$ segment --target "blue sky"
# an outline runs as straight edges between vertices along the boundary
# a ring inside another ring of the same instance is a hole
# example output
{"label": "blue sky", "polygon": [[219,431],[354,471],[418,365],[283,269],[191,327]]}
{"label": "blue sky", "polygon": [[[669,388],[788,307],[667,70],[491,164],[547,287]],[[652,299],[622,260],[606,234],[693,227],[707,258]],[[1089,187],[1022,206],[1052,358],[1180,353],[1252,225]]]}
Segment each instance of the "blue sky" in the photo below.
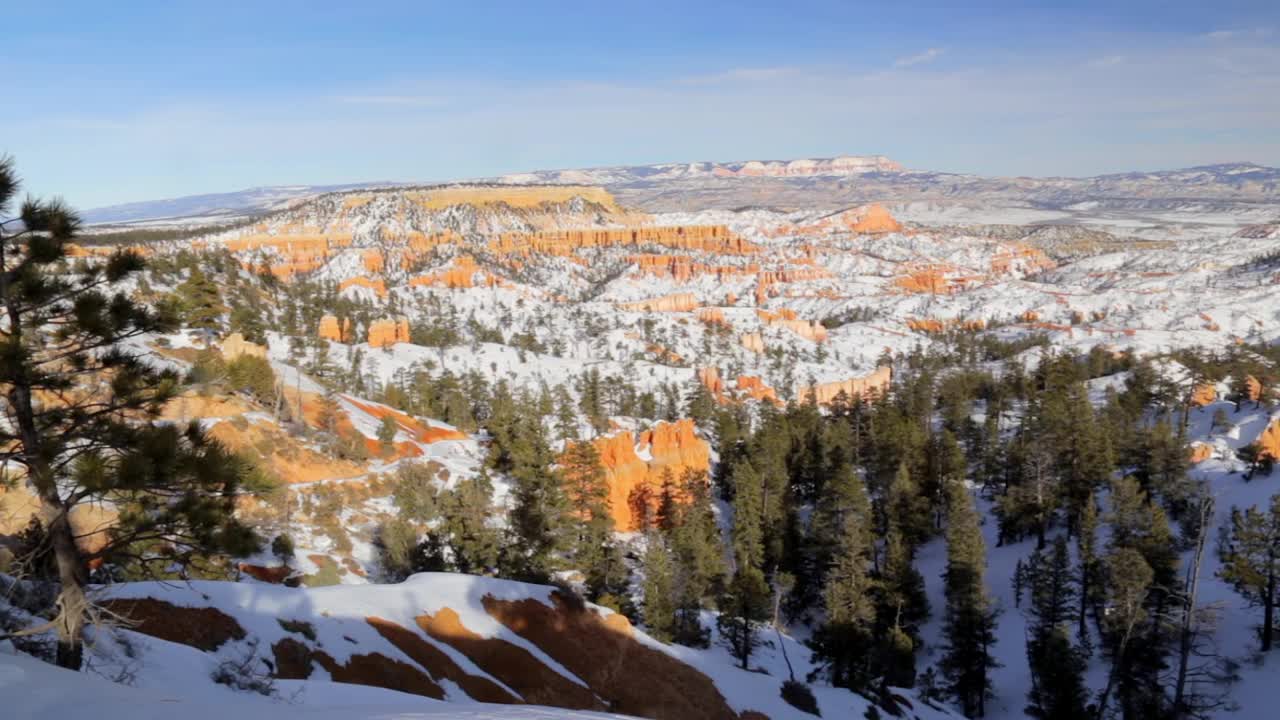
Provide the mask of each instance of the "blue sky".
{"label": "blue sky", "polygon": [[916,168],[995,174],[1074,175],[1241,160],[1280,165],[1280,2],[1079,2],[1053,7],[1006,2],[869,3],[804,1],[494,2],[72,2],[13,0],[5,5],[0,67],[7,88],[0,103],[0,152],[14,154],[31,192],[62,195],[79,207],[269,185],[470,178],[523,170],[693,160],[767,159],[882,153]]}

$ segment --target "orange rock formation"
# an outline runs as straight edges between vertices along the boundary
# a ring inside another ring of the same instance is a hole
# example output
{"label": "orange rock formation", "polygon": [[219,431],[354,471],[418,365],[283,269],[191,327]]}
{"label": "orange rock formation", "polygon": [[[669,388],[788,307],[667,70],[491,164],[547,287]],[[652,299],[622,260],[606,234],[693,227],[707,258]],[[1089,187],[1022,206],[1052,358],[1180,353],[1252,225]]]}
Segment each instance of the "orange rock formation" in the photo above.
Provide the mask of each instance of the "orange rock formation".
{"label": "orange rock formation", "polygon": [[343,343],[350,342],[352,329],[350,318],[345,318],[339,325],[339,319],[332,315],[326,315],[322,317],[318,330],[319,337],[329,340]]}
{"label": "orange rock formation", "polygon": [[495,254],[529,254],[536,253],[566,256],[581,248],[659,245],[676,249],[702,251],[721,254],[750,254],[758,251],[758,247],[734,233],[724,226],[713,225],[709,226],[655,226],[647,227],[548,231],[533,233],[505,233],[489,242],[488,249]]}
{"label": "orange rock formation", "polygon": [[[656,491],[661,485],[664,472],[669,470],[677,482],[685,470],[709,471],[710,445],[697,436],[693,421],[688,418],[672,423],[661,422],[641,434],[638,439],[628,430],[597,439],[593,443],[600,455],[608,480],[611,512],[619,530],[635,530],[640,519],[632,514],[631,499],[633,490],[647,482]],[[643,460],[639,455],[647,452],[651,459]]]}
{"label": "orange rock formation", "polygon": [[344,281],[339,284],[339,292],[351,287],[364,287],[370,289],[380,298],[387,296],[387,290],[385,283],[382,279],[373,279],[361,276],[357,276]]}
{"label": "orange rock formation", "polygon": [[410,328],[407,318],[402,317],[394,320],[377,320],[370,324],[368,331],[368,344],[374,347],[389,347],[398,343],[408,343],[410,339]]}
{"label": "orange rock formation", "polygon": [[1195,405],[1201,407],[1217,401],[1217,388],[1215,383],[1203,383],[1195,387],[1192,393],[1191,402]]}
{"label": "orange rock formation", "polygon": [[1193,464],[1197,464],[1211,458],[1213,454],[1213,446],[1209,444],[1200,442],[1194,442],[1190,444],[1189,462]]}
{"label": "orange rock formation", "polygon": [[760,333],[748,333],[740,336],[739,340],[741,345],[747,349],[758,354],[763,353],[765,349],[764,341]]}
{"label": "orange rock formation", "polygon": [[437,273],[415,277],[408,282],[412,286],[439,286],[451,289],[462,289],[475,287],[476,283],[475,279],[477,274],[481,275],[484,286],[493,287],[500,284],[500,279],[480,269],[471,256],[461,256],[454,261],[451,266]]}
{"label": "orange rock formation", "polygon": [[892,369],[887,366],[882,366],[866,376],[839,381],[820,384],[804,388],[801,393],[800,397],[806,399],[812,396],[818,404],[830,404],[839,393],[843,392],[852,400],[858,398],[868,398],[878,396],[887,391],[892,381]]}
{"label": "orange rock formation", "polygon": [[699,303],[694,295],[690,293],[678,293],[641,301],[624,303],[618,303],[617,307],[622,310],[632,312],[689,312],[699,307]]}
{"label": "orange rock formation", "polygon": [[699,308],[695,310],[695,315],[699,321],[709,325],[723,325],[728,326],[729,324],[722,310],[718,308]]}
{"label": "orange rock formation", "polygon": [[266,347],[246,341],[241,333],[237,332],[229,335],[224,339],[221,345],[221,352],[225,360],[230,361],[242,355],[266,358]]}
{"label": "orange rock formation", "polygon": [[1261,449],[1261,455],[1280,462],[1280,418],[1274,418],[1256,441]]}

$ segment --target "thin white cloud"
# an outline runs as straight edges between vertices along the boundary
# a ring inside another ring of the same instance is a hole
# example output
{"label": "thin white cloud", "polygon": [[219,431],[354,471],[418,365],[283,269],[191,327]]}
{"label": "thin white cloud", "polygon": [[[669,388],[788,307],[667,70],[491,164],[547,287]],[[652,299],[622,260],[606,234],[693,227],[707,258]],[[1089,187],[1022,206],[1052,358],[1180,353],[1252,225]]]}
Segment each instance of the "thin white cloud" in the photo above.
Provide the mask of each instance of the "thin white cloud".
{"label": "thin white cloud", "polygon": [[709,85],[729,83],[744,83],[771,81],[796,74],[796,69],[791,67],[779,66],[777,67],[754,67],[734,68],[722,72],[682,77],[677,80],[678,84],[691,85]]}
{"label": "thin white cloud", "polygon": [[933,47],[916,54],[899,58],[894,61],[893,66],[896,68],[904,68],[914,66],[931,62],[935,60],[945,52],[945,48],[941,48]]}
{"label": "thin white cloud", "polygon": [[350,95],[336,97],[337,101],[345,104],[366,105],[425,107],[438,107],[447,104],[446,100],[440,97],[412,95]]}
{"label": "thin white cloud", "polygon": [[1257,40],[1269,37],[1273,32],[1272,28],[1265,26],[1260,26],[1256,27],[1243,29],[1222,29],[1213,31],[1206,33],[1204,37],[1211,41],[1220,42],[1239,40]]}
{"label": "thin white cloud", "polygon": [[1116,54],[1099,57],[1091,60],[1087,63],[1088,67],[1095,68],[1105,68],[1117,66],[1127,61],[1128,58],[1124,55]]}

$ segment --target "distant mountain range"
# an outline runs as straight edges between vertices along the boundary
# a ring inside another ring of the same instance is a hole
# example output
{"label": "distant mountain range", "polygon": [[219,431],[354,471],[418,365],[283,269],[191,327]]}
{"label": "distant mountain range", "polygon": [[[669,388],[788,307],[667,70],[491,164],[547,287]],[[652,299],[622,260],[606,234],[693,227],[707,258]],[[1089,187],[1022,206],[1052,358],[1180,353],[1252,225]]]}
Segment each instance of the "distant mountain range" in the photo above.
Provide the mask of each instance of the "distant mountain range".
{"label": "distant mountain range", "polygon": [[[996,177],[911,170],[884,156],[843,156],[834,158],[792,160],[676,163],[527,172],[480,180],[508,184],[588,184],[608,187],[625,203],[645,210],[662,211],[740,207],[746,205],[839,207],[874,200],[1010,203],[1065,210],[1085,202],[1107,207],[1175,209],[1184,203],[1280,203],[1280,169],[1249,163],[1219,164],[1164,171],[1120,173],[1081,178],[1055,177]],[[85,211],[85,222],[96,224],[132,224],[158,220],[209,223],[240,218],[282,208],[298,200],[329,192],[411,184],[386,182],[260,187],[245,190],[130,203]]]}

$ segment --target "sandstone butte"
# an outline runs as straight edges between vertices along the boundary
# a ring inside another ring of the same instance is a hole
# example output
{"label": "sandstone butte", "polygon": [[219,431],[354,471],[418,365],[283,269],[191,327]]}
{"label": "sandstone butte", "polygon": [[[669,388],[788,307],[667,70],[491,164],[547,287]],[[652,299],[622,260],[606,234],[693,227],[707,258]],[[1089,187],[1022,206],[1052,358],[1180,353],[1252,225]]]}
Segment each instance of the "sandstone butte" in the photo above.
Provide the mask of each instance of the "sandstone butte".
{"label": "sandstone butte", "polygon": [[880,204],[871,204],[864,206],[852,208],[821,218],[810,224],[797,226],[785,225],[772,231],[770,235],[800,235],[821,233],[848,232],[859,234],[881,234],[903,231],[903,226]]}
{"label": "sandstone butte", "polygon": [[451,289],[462,289],[471,288],[476,286],[475,276],[479,273],[482,277],[481,282],[488,287],[493,287],[500,284],[500,279],[480,269],[472,257],[466,255],[457,258],[449,267],[435,273],[421,275],[410,279],[409,286],[436,286]]}
{"label": "sandstone butte", "polygon": [[1191,398],[1191,402],[1195,405],[1201,407],[1205,406],[1217,401],[1218,397],[1217,391],[1217,387],[1215,383],[1203,383],[1196,386],[1193,390]]}
{"label": "sandstone butte", "polygon": [[339,292],[351,287],[363,287],[371,290],[380,298],[387,296],[387,289],[385,283],[382,279],[373,279],[361,276],[357,276],[343,281],[340,283],[338,288]]}
{"label": "sandstone butte", "polygon": [[783,327],[802,337],[815,342],[825,342],[828,337],[827,329],[819,323],[801,320],[798,319],[794,311],[784,308],[775,312],[757,309],[757,315],[766,325]]}
{"label": "sandstone butte", "polygon": [[267,349],[263,346],[248,342],[241,333],[237,332],[227,336],[221,343],[221,353],[226,361],[231,361],[243,355],[265,358]]}
{"label": "sandstone butte", "polygon": [[893,283],[896,288],[911,293],[946,294],[952,292],[952,283],[938,270],[922,269],[911,272],[906,275],[894,278]]}
{"label": "sandstone butte", "polygon": [[[759,376],[738,375],[735,382],[735,389],[739,394],[758,401],[768,401],[776,405],[781,404],[774,389],[763,382]],[[719,404],[727,404],[733,400],[728,394],[729,388],[720,375],[718,368],[710,366],[701,368],[697,372],[697,378],[712,394]]]}
{"label": "sandstone butte", "polygon": [[749,333],[741,335],[739,339],[740,344],[745,348],[755,353],[759,354],[765,352],[765,345],[761,333]]}
{"label": "sandstone butte", "polygon": [[1276,461],[1280,461],[1280,417],[1274,417],[1267,427],[1258,438],[1257,442],[1261,450],[1261,455]]}
{"label": "sandstone butte", "polygon": [[393,320],[389,319],[377,320],[371,323],[368,329],[367,341],[370,346],[383,348],[392,346],[398,343],[410,343],[410,326],[407,318],[401,317]]}
{"label": "sandstone butte", "polygon": [[317,333],[319,337],[336,342],[345,343],[350,342],[352,338],[352,327],[350,318],[343,319],[340,326],[338,318],[332,315],[326,315],[321,318]]}
{"label": "sandstone butte", "polygon": [[719,325],[728,326],[729,324],[723,312],[720,308],[698,308],[695,312],[695,317],[700,321],[708,325]]}
{"label": "sandstone butte", "polygon": [[1246,386],[1246,395],[1248,400],[1252,402],[1256,402],[1260,399],[1262,392],[1262,387],[1260,381],[1252,375],[1247,375],[1245,380]]}
{"label": "sandstone butte", "polygon": [[712,276],[721,281],[728,277],[753,274],[759,271],[758,264],[753,263],[742,266],[713,265],[697,262],[691,257],[686,255],[639,254],[628,256],[627,262],[636,265],[639,274],[671,279],[681,283],[688,282],[697,277]]}
{"label": "sandstone butte", "polygon": [[830,404],[839,393],[843,392],[851,399],[876,397],[887,391],[892,381],[892,369],[887,366],[881,366],[866,376],[839,381],[820,384],[804,388],[801,392],[800,397],[805,398],[812,396],[818,404]]}
{"label": "sandstone butte", "polygon": [[985,329],[987,323],[981,319],[976,320],[919,318],[908,318],[905,323],[911,330],[928,333],[941,333],[948,329],[979,330]]}
{"label": "sandstone butte", "polygon": [[721,254],[745,255],[759,252],[758,247],[721,225],[701,226],[654,226],[623,228],[573,230],[557,230],[529,233],[503,233],[488,243],[488,251],[498,254],[543,254],[563,256],[571,255],[579,249],[602,247],[629,247],[645,245],[658,245],[675,249],[700,251]]}
{"label": "sandstone butte", "polygon": [[1197,442],[1192,442],[1189,446],[1189,462],[1192,464],[1197,464],[1209,459],[1213,456],[1213,446],[1207,443]]}
{"label": "sandstone butte", "polygon": [[635,302],[618,303],[617,307],[621,310],[631,312],[691,312],[700,306],[693,293],[678,293]]}
{"label": "sandstone butte", "polygon": [[[640,519],[633,512],[631,499],[633,490],[647,483],[656,497],[664,472],[669,470],[676,483],[686,469],[705,472],[710,469],[710,445],[696,435],[696,428],[692,419],[683,419],[673,423],[661,422],[637,437],[628,430],[593,440],[606,472],[611,513],[618,528],[627,531],[635,530]],[[651,459],[645,461],[639,455],[647,452]]]}
{"label": "sandstone butte", "polygon": [[776,295],[777,291],[773,289],[773,285],[828,278],[832,275],[823,268],[789,268],[778,270],[762,271],[757,273],[755,295],[757,305],[763,305],[769,296]]}

